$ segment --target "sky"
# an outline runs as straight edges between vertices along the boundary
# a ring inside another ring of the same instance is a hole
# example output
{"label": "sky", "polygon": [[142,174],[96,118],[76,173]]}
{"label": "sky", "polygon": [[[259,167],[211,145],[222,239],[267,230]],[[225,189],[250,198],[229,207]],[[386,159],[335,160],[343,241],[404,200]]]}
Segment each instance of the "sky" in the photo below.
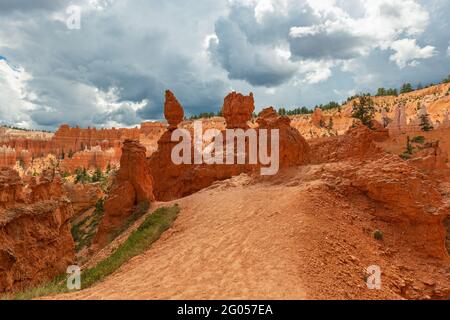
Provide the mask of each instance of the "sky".
{"label": "sky", "polygon": [[406,82],[425,85],[438,82],[450,74],[450,38],[449,31],[450,0],[168,0],[0,0],[0,124],[26,128],[53,130],[63,123],[85,127],[131,127],[147,120],[162,119],[165,89],[171,89],[185,109],[186,115],[219,111],[228,92],[254,93],[257,110],[269,106],[289,108],[304,106],[311,107],[331,101],[340,102],[359,92],[375,92],[378,87],[397,87]]}

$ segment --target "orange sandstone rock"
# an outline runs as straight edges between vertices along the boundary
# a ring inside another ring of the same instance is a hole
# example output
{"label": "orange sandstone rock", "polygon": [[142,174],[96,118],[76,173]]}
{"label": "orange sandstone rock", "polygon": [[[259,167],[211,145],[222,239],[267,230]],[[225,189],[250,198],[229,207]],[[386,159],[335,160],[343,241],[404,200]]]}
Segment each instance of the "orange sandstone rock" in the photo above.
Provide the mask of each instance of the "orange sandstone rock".
{"label": "orange sandstone rock", "polygon": [[73,212],[70,202],[63,194],[60,180],[47,177],[35,179],[33,184],[27,190],[17,178],[17,174],[10,170],[2,169],[0,173],[0,191],[3,195],[5,188],[9,189],[7,198],[2,195],[0,207],[0,293],[16,291],[50,280],[56,276],[65,273],[67,266],[73,263],[75,257],[74,243],[70,231],[70,222]]}
{"label": "orange sandstone rock", "polygon": [[86,210],[90,208],[95,206],[98,200],[104,196],[104,194],[101,188],[100,184],[88,184],[76,183],[78,184],[70,183],[66,183],[62,186],[69,199],[72,205],[74,212],[75,217],[82,213]]}
{"label": "orange sandstone rock", "polygon": [[279,117],[273,107],[271,107],[263,110],[260,114],[257,120],[260,129],[279,129],[279,144],[280,166],[284,167],[298,165],[302,165],[308,163],[310,160],[310,149],[308,144],[298,131],[290,125],[291,121],[287,116]]}
{"label": "orange sandstone rock", "polygon": [[247,122],[252,119],[252,115],[255,110],[253,92],[249,96],[245,96],[239,93],[233,92],[224,98],[224,103],[222,109],[222,114],[225,119],[227,124],[227,128],[231,129],[234,128],[240,128],[244,129],[248,128]]}
{"label": "orange sandstone rock", "polygon": [[316,108],[313,113],[311,119],[313,125],[317,127],[321,127],[325,125],[325,118],[321,109],[320,108]]}
{"label": "orange sandstone rock", "polygon": [[164,113],[166,119],[167,119],[169,126],[169,130],[175,130],[182,121],[183,121],[184,117],[184,111],[182,107],[174,95],[170,90],[167,90],[165,94],[165,98]]}
{"label": "orange sandstone rock", "polygon": [[395,155],[386,155],[378,159],[359,166],[344,176],[345,180],[350,182],[351,186],[360,190],[370,198],[384,205],[371,213],[384,221],[392,222],[405,225],[404,229],[409,241],[425,254],[437,258],[444,259],[448,258],[445,242],[446,234],[443,223],[450,212],[449,207],[445,202],[434,181]]}
{"label": "orange sandstone rock", "polygon": [[148,165],[146,161],[146,149],[136,141],[130,140],[125,140],[120,163],[120,168],[113,183],[112,189],[104,205],[104,216],[100,225],[94,242],[102,247],[107,244],[114,232],[124,224],[126,220],[133,212],[134,207],[141,203],[154,201],[153,188],[153,179]]}

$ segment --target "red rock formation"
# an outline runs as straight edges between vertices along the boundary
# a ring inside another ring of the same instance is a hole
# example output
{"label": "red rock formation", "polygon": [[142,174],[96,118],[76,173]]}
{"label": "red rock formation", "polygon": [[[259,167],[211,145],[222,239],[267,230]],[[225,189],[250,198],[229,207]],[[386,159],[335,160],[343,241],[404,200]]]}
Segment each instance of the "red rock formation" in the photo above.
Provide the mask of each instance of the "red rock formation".
{"label": "red rock formation", "polygon": [[100,146],[104,149],[114,148],[115,147],[120,146],[120,142],[126,139],[132,139],[139,140],[140,131],[138,128],[130,129],[118,129],[114,128],[97,130],[96,128],[92,128],[82,129],[78,127],[71,128],[67,125],[62,125],[55,133],[53,140],[55,147],[58,151],[67,153],[72,152],[81,151],[91,147]]}
{"label": "red rock formation", "polygon": [[60,166],[60,171],[65,172],[73,173],[77,169],[81,168],[92,169],[99,169],[104,171],[109,165],[115,165],[119,163],[122,151],[119,147],[112,149],[102,150],[100,146],[98,146],[83,151],[77,152],[70,157],[66,157],[61,161]]}
{"label": "red rock formation", "polygon": [[50,280],[57,275],[64,274],[68,265],[74,262],[74,243],[70,231],[69,221],[73,213],[70,202],[62,194],[61,181],[57,179],[39,178],[25,190],[16,172],[10,169],[1,169],[0,174],[0,191],[1,195],[0,206],[0,293],[22,290],[28,287]]}
{"label": "red rock formation", "polygon": [[395,155],[387,155],[356,167],[351,171],[343,175],[344,181],[350,182],[351,187],[356,188],[381,205],[371,213],[384,221],[397,223],[401,225],[405,225],[404,230],[413,245],[430,256],[443,259],[448,258],[445,242],[446,233],[444,227],[443,222],[450,212],[449,207],[445,202],[437,188],[435,182]]}
{"label": "red rock formation", "polygon": [[168,126],[164,124],[159,122],[142,122],[140,128],[140,134],[146,136],[158,136],[158,138],[164,133]]}
{"label": "red rock formation", "polygon": [[[155,182],[154,193],[157,200],[168,201],[189,195],[209,186],[216,181],[225,180],[242,173],[252,173],[261,168],[260,164],[250,164],[247,155],[245,164],[194,164],[194,144],[191,140],[191,164],[176,165],[172,162],[171,155],[173,148],[179,143],[171,141],[172,131],[167,131],[158,142],[158,149],[149,159],[149,163]],[[260,128],[271,129],[279,129],[280,137],[280,160],[282,166],[300,165],[309,161],[309,147],[298,131],[290,127],[290,120],[285,117],[278,117],[273,109],[268,109],[263,112],[259,120]],[[250,118],[254,108],[253,103],[253,96],[245,97],[240,94],[232,93],[225,98],[224,109],[226,111],[227,127],[231,129],[247,127],[246,121]],[[250,140],[246,139],[246,150]],[[222,137],[226,136],[224,131],[221,131]],[[236,155],[237,149],[235,144],[234,154]],[[224,151],[226,142],[224,138]],[[269,139],[269,151],[270,149],[270,137]]]}
{"label": "red rock formation", "polygon": [[260,129],[279,129],[279,144],[280,166],[283,167],[306,164],[310,161],[310,149],[308,144],[298,131],[290,125],[291,121],[288,117],[279,117],[273,107],[271,107],[263,110],[260,114],[257,120]]}
{"label": "red rock formation", "polygon": [[392,223],[398,227],[405,239],[425,255],[441,259],[447,258],[447,252],[444,245],[445,241],[445,232],[443,221],[449,214],[449,208],[438,189],[435,181],[412,166],[397,155],[387,154],[374,142],[378,132],[370,130],[364,126],[361,126],[350,130],[344,136],[322,139],[311,143],[311,149],[314,163],[323,165],[321,173],[323,178],[329,175],[334,177],[329,185],[334,185],[332,190],[338,190],[339,194],[354,199],[359,194],[363,195],[370,199],[371,207],[369,213],[382,221]]}
{"label": "red rock formation", "polygon": [[436,170],[448,169],[448,154],[441,149],[439,145],[439,140],[434,142],[426,143],[423,149],[416,153],[414,153],[414,157],[410,160],[408,160],[409,163],[420,169],[430,173]]}
{"label": "red rock formation", "polygon": [[75,217],[82,213],[88,209],[94,207],[99,199],[101,199],[104,195],[102,190],[100,184],[84,184],[80,183],[76,184],[72,183],[65,183],[63,186],[64,191],[67,195],[72,205],[74,212]]}
{"label": "red rock formation", "polygon": [[130,140],[125,140],[120,163],[120,168],[115,179],[110,193],[104,204],[104,216],[100,225],[94,242],[100,246],[107,244],[114,232],[124,224],[126,220],[133,212],[134,207],[141,203],[154,201],[153,188],[153,179],[149,168],[146,161],[145,148],[136,141]]}
{"label": "red rock formation", "polygon": [[[78,167],[76,162],[85,167],[102,168],[106,167],[107,162],[118,162],[120,158],[120,153],[121,143],[126,139],[139,139],[141,131],[137,128],[131,129],[104,129],[98,130],[94,128],[81,129],[80,127],[71,128],[67,125],[62,125],[53,135],[47,134],[38,135],[31,133],[22,136],[0,135],[0,166],[14,167],[16,161],[20,161],[26,168],[34,159],[44,157],[48,155],[53,155],[60,159],[64,157],[63,165],[69,171],[73,171]],[[72,155],[79,153],[79,159],[71,159]],[[116,150],[114,156],[110,156],[110,149]],[[85,151],[93,149],[95,152],[90,153]],[[111,159],[101,159],[102,157]],[[103,155],[100,151],[104,151]]]}
{"label": "red rock formation", "polygon": [[16,164],[17,159],[16,156],[16,150],[10,147],[6,146],[2,146],[1,148],[0,146],[0,167],[14,167]]}
{"label": "red rock formation", "polygon": [[6,167],[2,167],[0,170],[0,210],[9,208],[13,207],[18,203],[22,203],[25,199],[25,195],[23,189],[23,185],[19,175],[16,171]]}
{"label": "red rock formation", "polygon": [[184,117],[184,111],[180,104],[174,95],[170,90],[167,90],[165,94],[165,98],[164,113],[166,119],[167,119],[169,126],[169,130],[175,130],[182,121],[183,121]]}
{"label": "red rock formation", "polygon": [[321,163],[341,161],[342,160],[352,158],[356,158],[361,159],[379,155],[383,152],[381,148],[377,146],[376,141],[380,139],[379,132],[371,130],[363,125],[351,129],[343,136],[323,138],[310,141],[312,160],[313,163]]}
{"label": "red rock formation", "polygon": [[252,119],[252,115],[255,109],[254,104],[254,98],[251,92],[249,96],[245,96],[239,93],[233,92],[224,98],[224,103],[222,109],[222,114],[225,119],[227,124],[227,128],[231,129],[236,128],[240,128],[244,129],[248,128],[247,122]]}
{"label": "red rock formation", "polygon": [[322,127],[326,124],[326,120],[321,109],[320,108],[316,108],[313,113],[311,119],[312,124],[317,127]]}

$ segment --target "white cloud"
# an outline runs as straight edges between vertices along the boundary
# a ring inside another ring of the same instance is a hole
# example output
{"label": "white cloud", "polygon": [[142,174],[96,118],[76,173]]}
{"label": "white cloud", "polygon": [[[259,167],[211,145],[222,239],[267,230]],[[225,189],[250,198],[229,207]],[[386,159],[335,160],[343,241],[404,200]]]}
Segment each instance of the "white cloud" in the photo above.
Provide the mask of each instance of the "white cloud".
{"label": "white cloud", "polygon": [[450,44],[447,50],[447,54],[450,58]]}
{"label": "white cloud", "polygon": [[313,35],[315,35],[320,32],[321,28],[322,30],[321,26],[315,25],[314,26],[298,27],[292,27],[290,30],[290,34],[289,32],[290,37],[295,38],[300,38],[304,36]]}
{"label": "white cloud", "polygon": [[[351,10],[346,11],[337,4],[335,0],[307,0],[308,4],[319,19],[317,24],[306,26],[295,26],[290,29],[291,46],[299,56],[307,57],[315,54],[305,47],[318,42],[323,48],[328,45],[329,50],[317,50],[315,53],[323,57],[335,55],[337,58],[344,59],[367,55],[373,50],[377,48],[388,50],[392,44],[404,35],[415,36],[423,33],[429,22],[429,14],[416,0],[375,0],[369,1],[359,0],[353,1],[362,7],[363,14],[359,16],[353,16]],[[295,39],[299,39],[296,45]]]}
{"label": "white cloud", "polygon": [[304,79],[300,82],[311,84],[316,84],[327,80],[331,77],[332,73],[332,68],[335,64],[330,61],[317,61],[310,60],[306,61],[301,61],[298,63],[299,69],[299,73]]}
{"label": "white cloud", "polygon": [[32,79],[31,75],[22,68],[17,68],[10,65],[7,60],[1,59],[0,62],[0,118],[2,124],[14,125],[15,124],[27,128],[32,128],[32,123],[29,114],[36,106],[27,99],[29,98],[34,98],[33,94],[27,92],[26,81]]}
{"label": "white cloud", "polygon": [[404,68],[407,66],[415,66],[420,62],[417,60],[423,59],[427,59],[432,57],[437,54],[435,47],[431,46],[426,46],[422,48],[417,45],[415,39],[401,39],[403,40],[398,40],[392,43],[390,48],[397,52],[390,56],[390,60],[395,62],[400,68]]}

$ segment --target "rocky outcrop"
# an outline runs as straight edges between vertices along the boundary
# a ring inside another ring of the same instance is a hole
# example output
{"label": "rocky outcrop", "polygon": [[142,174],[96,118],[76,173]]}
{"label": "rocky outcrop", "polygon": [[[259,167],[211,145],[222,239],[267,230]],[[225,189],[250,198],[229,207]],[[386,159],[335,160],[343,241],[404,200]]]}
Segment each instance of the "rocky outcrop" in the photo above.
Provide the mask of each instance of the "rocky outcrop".
{"label": "rocky outcrop", "polygon": [[23,188],[23,184],[20,177],[18,173],[12,169],[3,166],[0,170],[0,210],[9,208],[13,207],[18,203],[23,203],[25,200],[25,196]]}
{"label": "rocky outcrop", "polygon": [[82,213],[88,209],[94,207],[100,198],[101,199],[104,195],[104,194],[101,188],[100,184],[84,184],[80,183],[76,184],[72,183],[65,183],[63,186],[64,191],[67,195],[72,205],[74,212],[75,217]]}
{"label": "rocky outcrop", "polygon": [[224,103],[222,109],[222,114],[225,119],[227,124],[227,128],[231,129],[238,128],[246,129],[248,126],[247,122],[252,119],[252,115],[255,109],[254,104],[254,98],[251,92],[249,96],[245,96],[239,93],[233,92],[224,98]]}
{"label": "rocky outcrop", "polygon": [[433,141],[425,144],[422,150],[415,153],[413,158],[407,161],[411,164],[420,169],[430,173],[436,170],[448,169],[448,154],[441,149],[439,145],[439,141]]}
{"label": "rocky outcrop", "polygon": [[371,213],[382,220],[405,225],[404,230],[411,243],[421,250],[424,254],[443,259],[448,257],[445,245],[446,232],[443,223],[450,212],[449,207],[444,200],[434,181],[394,155],[386,155],[376,160],[369,162],[344,175],[345,180],[350,181],[351,186],[361,191],[369,197],[382,205]]}
{"label": "rocky outcrop", "polygon": [[[171,158],[172,150],[179,142],[171,141],[172,132],[169,128],[158,142],[158,150],[150,157],[148,162],[155,181],[154,192],[156,199],[162,201],[168,201],[187,196],[212,185],[216,181],[226,180],[243,173],[256,173],[261,167],[261,163],[251,164],[248,160],[248,154],[245,154],[245,164],[227,164],[223,163],[207,164],[194,164],[194,149],[193,136],[191,132],[191,163],[176,165]],[[284,167],[309,163],[309,146],[298,131],[290,126],[290,120],[286,117],[279,117],[272,108],[262,112],[258,120],[261,129],[278,129],[280,140],[280,165]],[[248,129],[247,121],[251,118],[254,109],[253,94],[247,97],[236,93],[232,93],[225,98],[223,110],[228,129]],[[226,142],[224,137],[222,151],[226,150]],[[249,139],[245,138],[246,151],[248,149]],[[238,151],[235,143],[234,153],[235,159]],[[219,133],[226,138],[225,130]],[[269,133],[268,150],[271,150]]]}
{"label": "rocky outcrop", "polygon": [[16,291],[50,280],[57,275],[64,274],[68,265],[72,264],[74,260],[74,243],[70,231],[69,221],[73,214],[73,210],[69,201],[63,194],[62,187],[60,179],[47,176],[34,179],[30,186],[24,186],[18,177],[17,173],[10,169],[2,169],[0,173],[0,193],[2,194],[0,202],[0,293]]}
{"label": "rocky outcrop", "polygon": [[270,130],[275,129],[279,129],[279,145],[280,167],[286,167],[307,164],[310,160],[310,149],[308,144],[298,131],[290,125],[291,121],[288,117],[285,116],[279,117],[273,107],[271,107],[263,110],[260,114],[257,120],[260,129],[266,129]]}
{"label": "rocky outcrop", "polygon": [[362,159],[380,155],[384,151],[376,143],[376,141],[388,136],[386,130],[380,135],[379,132],[371,130],[367,127],[363,125],[358,126],[350,129],[346,134],[341,136],[318,139],[310,142],[313,157],[312,158],[313,163],[321,163],[341,161],[342,160],[351,158]]}
{"label": "rocky outcrop", "polygon": [[72,128],[67,125],[61,125],[57,131],[56,131],[52,140],[54,144],[55,152],[62,153],[62,152],[67,153],[81,151],[91,147],[100,146],[103,150],[120,146],[120,143],[126,139],[139,139],[140,132],[138,128],[130,129],[118,129],[114,128],[97,130],[96,128],[89,128],[83,129],[78,127]]}
{"label": "rocky outcrop", "polygon": [[121,154],[121,149],[118,143],[118,147],[102,150],[100,146],[92,147],[92,148],[77,152],[70,157],[65,157],[60,163],[60,170],[63,172],[74,173],[78,168],[95,169],[99,169],[103,171],[110,165],[110,166],[118,164],[120,160]]}
{"label": "rocky outcrop", "polygon": [[0,167],[13,167],[16,163],[16,153],[15,149],[12,148],[7,146],[3,146],[1,147],[0,148]]}
{"label": "rocky outcrop", "polygon": [[107,244],[111,240],[111,236],[121,227],[123,226],[127,218],[132,214],[135,207],[141,203],[154,201],[153,188],[153,179],[148,165],[146,161],[146,149],[136,141],[130,140],[125,140],[123,147],[119,170],[116,176],[110,193],[104,204],[104,215],[99,227],[94,243],[101,247]]}
{"label": "rocky outcrop", "polygon": [[325,126],[326,122],[325,122],[326,120],[324,115],[321,109],[320,108],[316,108],[313,113],[311,119],[312,124],[315,126],[320,128],[321,127]]}

